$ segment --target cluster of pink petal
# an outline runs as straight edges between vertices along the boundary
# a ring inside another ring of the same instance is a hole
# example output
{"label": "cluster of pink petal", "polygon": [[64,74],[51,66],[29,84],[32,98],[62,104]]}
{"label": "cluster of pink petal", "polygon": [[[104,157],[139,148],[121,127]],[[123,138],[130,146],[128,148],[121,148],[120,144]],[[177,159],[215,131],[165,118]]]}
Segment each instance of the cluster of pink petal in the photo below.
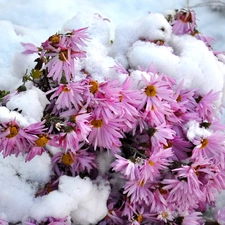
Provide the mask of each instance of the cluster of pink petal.
{"label": "cluster of pink petal", "polygon": [[[201,217],[208,205],[214,206],[217,192],[225,189],[225,137],[223,131],[224,127],[220,122],[214,106],[220,94],[210,91],[204,95],[200,94],[197,90],[185,90],[182,82],[177,84],[175,80],[159,73],[152,64],[146,70],[140,69],[142,76],[136,87],[131,73],[117,63],[114,68],[117,73],[128,77],[122,81],[114,79],[99,82],[84,70],[79,71],[87,75],[85,79],[75,81],[75,71],[74,67],[77,58],[85,57],[86,40],[88,42],[87,27],[63,34],[56,34],[50,37],[38,48],[30,44],[22,44],[25,48],[24,54],[39,53],[42,66],[37,65],[38,69],[43,71],[42,78],[35,83],[40,89],[44,81],[47,86],[46,95],[50,103],[44,111],[43,121],[26,127],[21,127],[16,120],[0,123],[0,150],[4,157],[13,154],[25,154],[27,161],[46,150],[52,160],[52,171],[53,175],[45,187],[38,192],[36,196],[47,194],[51,191],[57,189],[58,181],[61,175],[74,176],[88,176],[94,180],[99,174],[97,157],[103,152],[111,152],[114,156],[114,160],[110,165],[111,169],[105,173],[105,177],[111,184],[112,189],[108,201],[108,214],[97,225],[125,224],[130,225],[150,224],[159,225],[163,224],[172,225],[205,224]],[[196,25],[194,12],[189,10],[178,11],[171,23],[175,34],[192,34],[195,30]],[[188,134],[190,121],[197,124],[202,133],[190,138]],[[47,217],[40,224],[59,224],[67,225],[66,218],[58,219]],[[49,153],[47,144],[58,148],[58,153]],[[32,225],[39,224],[31,218],[27,224]],[[218,222],[223,217],[218,213]]]}

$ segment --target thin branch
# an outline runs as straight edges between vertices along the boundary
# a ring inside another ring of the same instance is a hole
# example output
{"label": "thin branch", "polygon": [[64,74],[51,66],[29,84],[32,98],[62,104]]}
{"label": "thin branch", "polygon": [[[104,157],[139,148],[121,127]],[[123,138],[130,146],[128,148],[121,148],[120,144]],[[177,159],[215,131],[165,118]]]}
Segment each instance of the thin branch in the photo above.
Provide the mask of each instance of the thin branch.
{"label": "thin branch", "polygon": [[207,6],[214,6],[218,7],[225,6],[225,2],[224,1],[216,0],[215,1],[205,2],[199,3],[195,5],[191,6],[188,7],[191,8],[204,7]]}

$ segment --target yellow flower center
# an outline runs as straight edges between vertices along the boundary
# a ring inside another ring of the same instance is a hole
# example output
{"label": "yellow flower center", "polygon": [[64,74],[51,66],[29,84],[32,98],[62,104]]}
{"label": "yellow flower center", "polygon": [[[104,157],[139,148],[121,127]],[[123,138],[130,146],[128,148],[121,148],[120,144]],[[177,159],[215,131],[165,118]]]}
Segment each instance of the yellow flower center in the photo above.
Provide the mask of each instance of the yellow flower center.
{"label": "yellow flower center", "polygon": [[119,98],[120,102],[122,102],[124,97],[121,91],[120,94]]}
{"label": "yellow flower center", "polygon": [[91,85],[90,90],[91,93],[94,94],[98,91],[99,85],[97,81],[92,80],[88,83]]}
{"label": "yellow flower center", "polygon": [[139,180],[138,185],[142,187],[143,185],[144,187],[145,183],[144,179],[140,181]]}
{"label": "yellow flower center", "polygon": [[64,62],[68,60],[68,51],[67,50],[64,50],[60,51],[59,55],[59,59],[62,61],[64,61]]}
{"label": "yellow flower center", "polygon": [[95,119],[91,121],[91,125],[95,128],[98,128],[102,126],[103,124],[103,120],[101,119],[97,120]]}
{"label": "yellow flower center", "polygon": [[141,223],[143,219],[143,215],[141,214],[139,214],[137,218],[137,220],[140,224]]}
{"label": "yellow flower center", "polygon": [[50,41],[52,45],[58,44],[60,40],[60,36],[58,34],[54,34],[56,35],[52,35],[51,38],[50,36],[48,40]]}
{"label": "yellow flower center", "polygon": [[62,89],[62,92],[70,92],[70,90],[65,84]]}
{"label": "yellow flower center", "polygon": [[181,95],[178,95],[177,99],[176,100],[177,102],[181,102],[182,98]]}
{"label": "yellow flower center", "polygon": [[150,160],[148,163],[150,166],[154,166],[155,164],[156,163]]}
{"label": "yellow flower center", "polygon": [[207,139],[203,139],[201,143],[202,145],[201,144],[201,149],[206,147],[208,144],[208,140]]}
{"label": "yellow flower center", "polygon": [[18,127],[14,126],[10,126],[10,133],[5,137],[10,138],[11,138],[15,137],[18,133],[19,131]]}
{"label": "yellow flower center", "polygon": [[151,97],[156,96],[157,90],[157,88],[156,87],[152,85],[148,85],[145,89],[145,92],[148,97]]}
{"label": "yellow flower center", "polygon": [[38,147],[42,147],[46,145],[48,141],[48,139],[46,135],[40,135],[40,136],[35,142]]}
{"label": "yellow flower center", "polygon": [[68,153],[63,154],[62,159],[62,163],[66,165],[69,165],[73,164],[76,158],[75,154],[67,152]]}

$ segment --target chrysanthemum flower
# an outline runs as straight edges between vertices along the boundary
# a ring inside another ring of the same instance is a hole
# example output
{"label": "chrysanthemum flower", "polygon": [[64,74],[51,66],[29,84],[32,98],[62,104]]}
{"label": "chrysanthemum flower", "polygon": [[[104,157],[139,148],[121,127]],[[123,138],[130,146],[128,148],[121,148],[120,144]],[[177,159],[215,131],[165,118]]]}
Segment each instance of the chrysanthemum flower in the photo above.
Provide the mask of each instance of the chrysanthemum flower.
{"label": "chrysanthemum flower", "polygon": [[71,151],[63,152],[59,152],[57,153],[52,157],[53,169],[56,173],[58,176],[65,175],[70,175],[75,176],[85,172],[89,173],[92,169],[97,167],[96,158],[96,156],[92,153],[87,151],[87,149],[77,149],[75,154]]}
{"label": "chrysanthemum flower", "polygon": [[142,75],[142,80],[141,80],[144,84],[144,89],[141,90],[143,91],[142,94],[143,98],[142,99],[142,105],[141,103],[140,108],[144,107],[146,111],[149,111],[156,106],[158,106],[160,107],[162,100],[171,101],[172,101],[172,96],[173,92],[170,87],[169,83],[163,80],[163,76],[161,76],[157,74],[149,74],[149,79]]}
{"label": "chrysanthemum flower", "polygon": [[200,138],[197,139],[199,140],[195,140],[194,143],[197,146],[193,149],[192,154],[192,158],[194,159],[199,157],[208,158],[212,158],[216,157],[217,161],[218,159],[217,163],[220,162],[221,158],[220,156],[225,153],[225,148],[224,144],[225,138],[223,133],[217,132],[215,132],[211,134],[211,135]]}
{"label": "chrysanthemum flower", "polygon": [[189,33],[193,32],[196,26],[196,19],[195,12],[191,10],[185,10],[183,9],[176,14],[173,22],[171,22],[173,32],[177,35],[180,35]]}
{"label": "chrysanthemum flower", "polygon": [[42,134],[34,141],[35,143],[35,145],[30,147],[26,156],[25,162],[29,161],[35,157],[35,156],[40,155],[38,156],[42,155],[43,152],[46,151],[45,147],[49,140],[49,138],[47,134]]}
{"label": "chrysanthemum flower", "polygon": [[138,179],[140,180],[131,180],[127,181],[123,187],[124,187],[124,194],[126,194],[129,198],[130,196],[130,201],[133,203],[142,203],[142,202],[148,205],[154,200],[154,198],[153,194],[150,189],[150,185],[149,183],[144,181],[145,180]]}
{"label": "chrysanthemum flower", "polygon": [[25,131],[15,120],[12,121],[7,123],[1,123],[2,127],[0,131],[0,151],[2,151],[4,157],[14,154],[17,156],[21,153],[23,154],[26,153],[27,149],[32,146],[36,138],[35,136]]}
{"label": "chrysanthemum flower", "polygon": [[92,129],[92,125],[90,124],[90,120],[91,116],[90,113],[87,113],[86,110],[82,110],[78,111],[74,109],[70,109],[72,110],[65,111],[60,114],[60,116],[67,118],[68,121],[75,125],[76,129],[76,131],[79,136],[80,141],[81,141],[85,140],[87,143],[88,141],[87,137]]}
{"label": "chrysanthemum flower", "polygon": [[219,225],[225,225],[225,207],[224,207],[221,209],[216,211],[216,220],[218,224],[219,222]]}
{"label": "chrysanthemum flower", "polygon": [[211,121],[213,117],[216,117],[216,100],[217,102],[221,93],[219,92],[213,92],[213,89],[203,96],[199,95],[200,96],[196,96],[196,102],[198,103],[196,108],[196,112],[200,115],[198,116],[204,120],[208,120]]}
{"label": "chrysanthemum flower", "polygon": [[170,104],[166,102],[161,102],[161,104],[160,106],[156,106],[156,105],[150,109],[152,110],[147,111],[147,110],[142,113],[144,114],[141,114],[141,117],[145,120],[149,127],[150,126],[157,126],[162,124],[165,123],[170,120],[171,115],[173,114],[173,110],[171,108]]}
{"label": "chrysanthemum flower", "polygon": [[84,27],[86,28],[76,29],[78,30],[72,30],[68,39],[67,40],[67,45],[71,47],[71,48],[74,52],[78,52],[80,51],[80,47],[86,47],[85,41],[89,41],[90,40],[90,36],[89,38],[87,31],[88,27]]}
{"label": "chrysanthemum flower", "polygon": [[63,128],[63,132],[61,132],[59,136],[55,136],[56,140],[58,139],[59,146],[65,150],[65,151],[72,150],[70,151],[75,152],[79,144],[80,138],[79,139],[79,135],[76,131],[76,128],[74,124],[70,123],[67,123]]}
{"label": "chrysanthemum flower", "polygon": [[172,127],[164,123],[160,125],[155,127],[151,127],[147,130],[147,134],[149,135],[151,142],[152,146],[158,146],[160,147],[163,143],[163,145],[167,145],[167,140],[173,139],[176,131],[172,130]]}
{"label": "chrysanthemum flower", "polygon": [[173,156],[171,158],[172,160],[176,160],[180,161],[187,158],[189,153],[191,152],[191,147],[193,146],[191,142],[186,140],[185,139],[181,137],[176,135],[175,137],[174,135],[174,139],[168,141],[168,144],[164,146],[164,148],[171,147],[172,147]]}
{"label": "chrysanthemum flower", "polygon": [[110,120],[106,122],[102,117],[96,118],[94,116],[90,123],[92,126],[92,130],[89,135],[88,140],[91,145],[93,145],[96,151],[97,147],[103,148],[107,148],[108,150],[112,150],[113,153],[117,153],[120,152],[120,148],[121,144],[120,140],[123,136],[122,132],[121,131],[122,126],[121,125],[122,119],[117,119],[117,118]]}
{"label": "chrysanthemum flower", "polygon": [[38,46],[37,48],[34,44],[30,43],[25,43],[21,42],[20,44],[26,49],[21,53],[26,55],[27,54],[39,53],[37,52],[39,51]]}
{"label": "chrysanthemum flower", "polygon": [[150,181],[154,181],[158,179],[159,175],[161,170],[166,169],[169,164],[169,162],[168,158],[170,158],[173,154],[171,150],[171,148],[164,149],[160,149],[154,148],[158,150],[153,151],[149,158],[145,159],[144,164],[141,166],[140,171],[140,176],[145,182],[149,179]]}
{"label": "chrysanthemum flower", "polygon": [[58,110],[63,109],[71,109],[73,106],[77,111],[82,106],[83,100],[83,94],[85,87],[80,84],[80,82],[71,82],[67,84],[61,84],[56,88],[46,93],[47,94],[54,91],[55,92],[51,95],[50,100],[57,98],[55,102],[56,106],[56,107]]}
{"label": "chrysanthemum flower", "polygon": [[189,208],[189,207],[193,208],[197,208],[200,201],[204,201],[205,197],[203,193],[200,188],[201,183],[198,179],[196,174],[194,170],[188,167],[184,167],[182,168],[176,169],[177,172],[182,171],[173,179],[164,179],[161,183],[164,185],[163,190],[167,190],[168,191],[167,204],[172,203],[176,204],[179,208],[185,210]]}
{"label": "chrysanthemum flower", "polygon": [[116,159],[111,165],[112,169],[117,172],[119,172],[124,175],[127,179],[133,180],[137,179],[138,176],[139,178],[139,169],[140,165],[136,162],[132,162],[131,160],[124,158],[119,155],[115,154]]}
{"label": "chrysanthemum flower", "polygon": [[70,82],[71,79],[75,78],[74,58],[79,57],[84,57],[84,54],[79,53],[81,54],[71,52],[71,49],[66,49],[68,48],[60,50],[58,52],[50,54],[52,58],[46,65],[46,69],[47,68],[49,72],[47,76],[50,77],[52,77],[52,79],[58,81],[56,82],[60,83],[63,75],[65,76],[67,82]]}
{"label": "chrysanthemum flower", "polygon": [[120,98],[119,96],[120,102],[119,100],[118,106],[121,108],[117,110],[120,111],[120,117],[122,118],[126,118],[126,120],[124,120],[125,126],[126,127],[128,127],[123,131],[126,132],[127,132],[131,130],[135,125],[135,121],[136,119],[139,115],[138,109],[140,104],[141,104],[141,98],[142,100],[141,92],[138,90],[136,90],[132,87],[133,85],[131,77],[127,77],[123,83],[121,85]]}

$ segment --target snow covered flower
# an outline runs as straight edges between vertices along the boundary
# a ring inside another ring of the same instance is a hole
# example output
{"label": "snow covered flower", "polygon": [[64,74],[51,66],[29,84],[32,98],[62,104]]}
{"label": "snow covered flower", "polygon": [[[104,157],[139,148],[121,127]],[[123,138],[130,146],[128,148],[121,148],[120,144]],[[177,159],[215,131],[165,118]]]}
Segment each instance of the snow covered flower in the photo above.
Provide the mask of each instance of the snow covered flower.
{"label": "snow covered flower", "polygon": [[186,34],[189,33],[193,32],[196,26],[196,19],[195,12],[191,10],[187,10],[183,9],[179,11],[178,11],[176,15],[175,16],[174,21],[171,22],[173,32],[178,35]]}

